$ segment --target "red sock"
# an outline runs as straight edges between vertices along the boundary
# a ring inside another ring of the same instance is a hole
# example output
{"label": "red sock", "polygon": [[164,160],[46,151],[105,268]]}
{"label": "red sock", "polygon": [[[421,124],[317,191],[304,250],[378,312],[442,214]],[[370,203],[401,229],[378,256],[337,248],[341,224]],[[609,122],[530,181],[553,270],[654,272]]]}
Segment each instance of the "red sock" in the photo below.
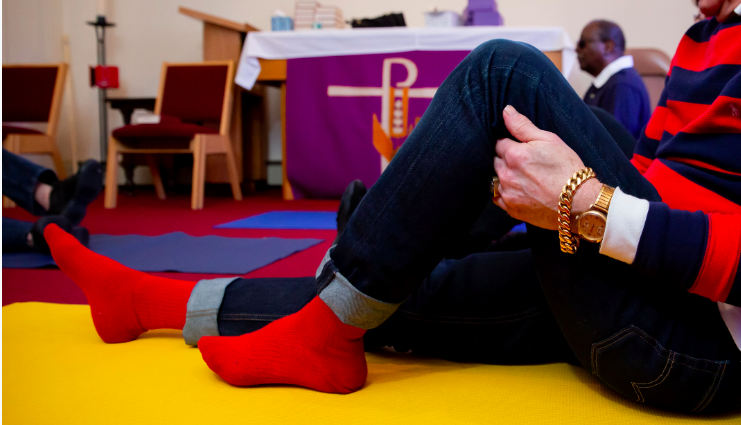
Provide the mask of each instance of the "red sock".
{"label": "red sock", "polygon": [[126,267],[108,258],[95,253],[84,247],[72,236],[52,223],[45,228],[44,236],[51,249],[52,255],[57,264],[84,292],[89,302],[95,327],[100,337],[107,343],[127,342],[135,339],[143,332],[154,329],[183,329],[189,296],[196,282],[181,281],[153,276]]}
{"label": "red sock", "polygon": [[212,370],[232,385],[247,386],[266,384],[286,384],[302,386],[329,393],[349,393],[362,388],[367,376],[367,369],[362,338],[365,330],[342,323],[333,312],[319,297],[315,297],[311,302],[298,312],[271,323],[260,330],[237,337],[202,337],[198,344],[204,360]]}

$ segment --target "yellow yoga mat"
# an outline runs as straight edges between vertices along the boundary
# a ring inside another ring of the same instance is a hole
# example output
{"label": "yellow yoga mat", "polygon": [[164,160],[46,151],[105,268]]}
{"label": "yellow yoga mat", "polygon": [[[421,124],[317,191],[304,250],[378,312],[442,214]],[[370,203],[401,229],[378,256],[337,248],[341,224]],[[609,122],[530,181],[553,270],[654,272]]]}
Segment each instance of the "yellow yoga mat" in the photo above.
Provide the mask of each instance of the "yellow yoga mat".
{"label": "yellow yoga mat", "polygon": [[579,368],[563,364],[536,366],[491,366],[476,364],[463,364],[392,353],[368,354],[369,372],[368,382],[362,390],[349,395],[332,395],[295,387],[273,386],[242,388],[230,386],[207,368],[197,349],[187,347],[177,331],[149,332],[136,341],[122,344],[104,344],[96,335],[87,306],[34,303],[16,303],[3,308],[3,424],[170,424],[315,424],[426,424],[431,423],[576,424],[587,423],[610,424],[694,424],[705,421],[741,424],[740,414],[701,418],[658,411],[620,398]]}

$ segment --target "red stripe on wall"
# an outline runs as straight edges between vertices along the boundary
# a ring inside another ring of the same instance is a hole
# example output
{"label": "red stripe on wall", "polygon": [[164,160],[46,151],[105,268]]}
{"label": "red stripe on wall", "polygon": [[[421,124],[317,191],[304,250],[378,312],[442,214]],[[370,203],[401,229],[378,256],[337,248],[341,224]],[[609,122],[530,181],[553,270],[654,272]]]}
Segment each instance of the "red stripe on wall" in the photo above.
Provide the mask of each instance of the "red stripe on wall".
{"label": "red stripe on wall", "polygon": [[[741,99],[724,96],[719,96],[705,112],[688,122],[681,130],[682,132],[698,134],[707,133],[741,133]],[[683,108],[688,109],[692,109],[688,105],[696,105],[682,102],[675,103],[684,103]],[[698,112],[700,108],[693,106]]]}
{"label": "red stripe on wall", "polygon": [[712,105],[699,104],[686,102],[667,100],[667,107],[668,110],[664,128],[664,130],[673,135],[675,135],[684,129],[689,124],[705,114]]}
{"label": "red stripe on wall", "polygon": [[695,282],[689,291],[715,301],[725,302],[732,287],[737,271],[741,254],[741,215],[709,214],[709,230],[708,241],[702,266]]}
{"label": "red stripe on wall", "polygon": [[741,26],[737,26],[725,29],[712,36],[709,41],[700,43],[696,42],[685,34],[682,39],[672,62],[672,66],[678,66],[684,69],[695,71],[701,71],[717,65],[725,64],[732,65],[737,65],[741,64]]}
{"label": "red stripe on wall", "polygon": [[642,174],[644,174],[651,164],[653,160],[643,156],[634,153],[633,157],[630,161],[638,170]]}
{"label": "red stripe on wall", "polygon": [[642,175],[653,184],[662,198],[662,202],[666,203],[670,208],[694,212],[695,211],[702,211],[706,213],[737,214],[741,214],[741,206],[723,197],[712,191],[689,180],[664,164],[659,160],[654,160],[648,170]]}
{"label": "red stripe on wall", "polygon": [[664,130],[666,120],[669,112],[667,108],[663,106],[657,106],[654,111],[645,129],[645,135],[650,138],[656,140],[660,140]]}

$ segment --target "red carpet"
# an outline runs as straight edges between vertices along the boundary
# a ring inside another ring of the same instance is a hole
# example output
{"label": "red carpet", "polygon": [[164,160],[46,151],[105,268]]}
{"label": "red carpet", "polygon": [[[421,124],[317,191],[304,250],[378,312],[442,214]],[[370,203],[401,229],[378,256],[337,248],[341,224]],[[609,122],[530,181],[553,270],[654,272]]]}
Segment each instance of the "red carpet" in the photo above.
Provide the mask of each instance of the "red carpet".
{"label": "red carpet", "polygon": [[[336,236],[336,231],[315,230],[213,229],[214,225],[266,212],[280,210],[337,211],[338,201],[311,200],[283,201],[278,190],[249,195],[242,201],[235,201],[231,198],[212,195],[207,188],[204,209],[199,211],[190,210],[190,194],[169,195],[164,202],[156,198],[153,190],[138,189],[134,198],[120,193],[117,208],[110,210],[103,209],[103,194],[88,208],[87,215],[82,224],[92,233],[157,235],[175,231],[182,231],[193,236],[214,235],[237,237],[250,237],[321,238],[325,242],[243,276],[248,277],[296,277],[313,276],[319,263]],[[2,306],[13,302],[34,301],[86,304],[87,300],[81,290],[59,269],[2,269]],[[206,278],[225,277],[229,275],[206,274],[152,273],[156,275],[194,281]],[[3,216],[35,222],[35,217],[19,208],[3,209]]]}

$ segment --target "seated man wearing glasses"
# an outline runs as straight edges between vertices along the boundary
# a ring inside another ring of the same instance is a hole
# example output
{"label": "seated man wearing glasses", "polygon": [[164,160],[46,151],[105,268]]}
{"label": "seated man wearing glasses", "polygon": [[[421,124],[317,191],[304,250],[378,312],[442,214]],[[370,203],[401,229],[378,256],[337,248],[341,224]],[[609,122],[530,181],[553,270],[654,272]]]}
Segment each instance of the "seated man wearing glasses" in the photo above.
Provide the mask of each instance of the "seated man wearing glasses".
{"label": "seated man wearing glasses", "polygon": [[648,121],[651,113],[649,97],[645,86],[639,74],[633,67],[633,57],[625,54],[625,38],[621,29],[617,24],[604,20],[596,20],[589,23],[583,30],[576,49],[581,69],[595,77],[594,81],[584,96],[584,100],[587,105],[602,108],[611,114],[637,139]]}

